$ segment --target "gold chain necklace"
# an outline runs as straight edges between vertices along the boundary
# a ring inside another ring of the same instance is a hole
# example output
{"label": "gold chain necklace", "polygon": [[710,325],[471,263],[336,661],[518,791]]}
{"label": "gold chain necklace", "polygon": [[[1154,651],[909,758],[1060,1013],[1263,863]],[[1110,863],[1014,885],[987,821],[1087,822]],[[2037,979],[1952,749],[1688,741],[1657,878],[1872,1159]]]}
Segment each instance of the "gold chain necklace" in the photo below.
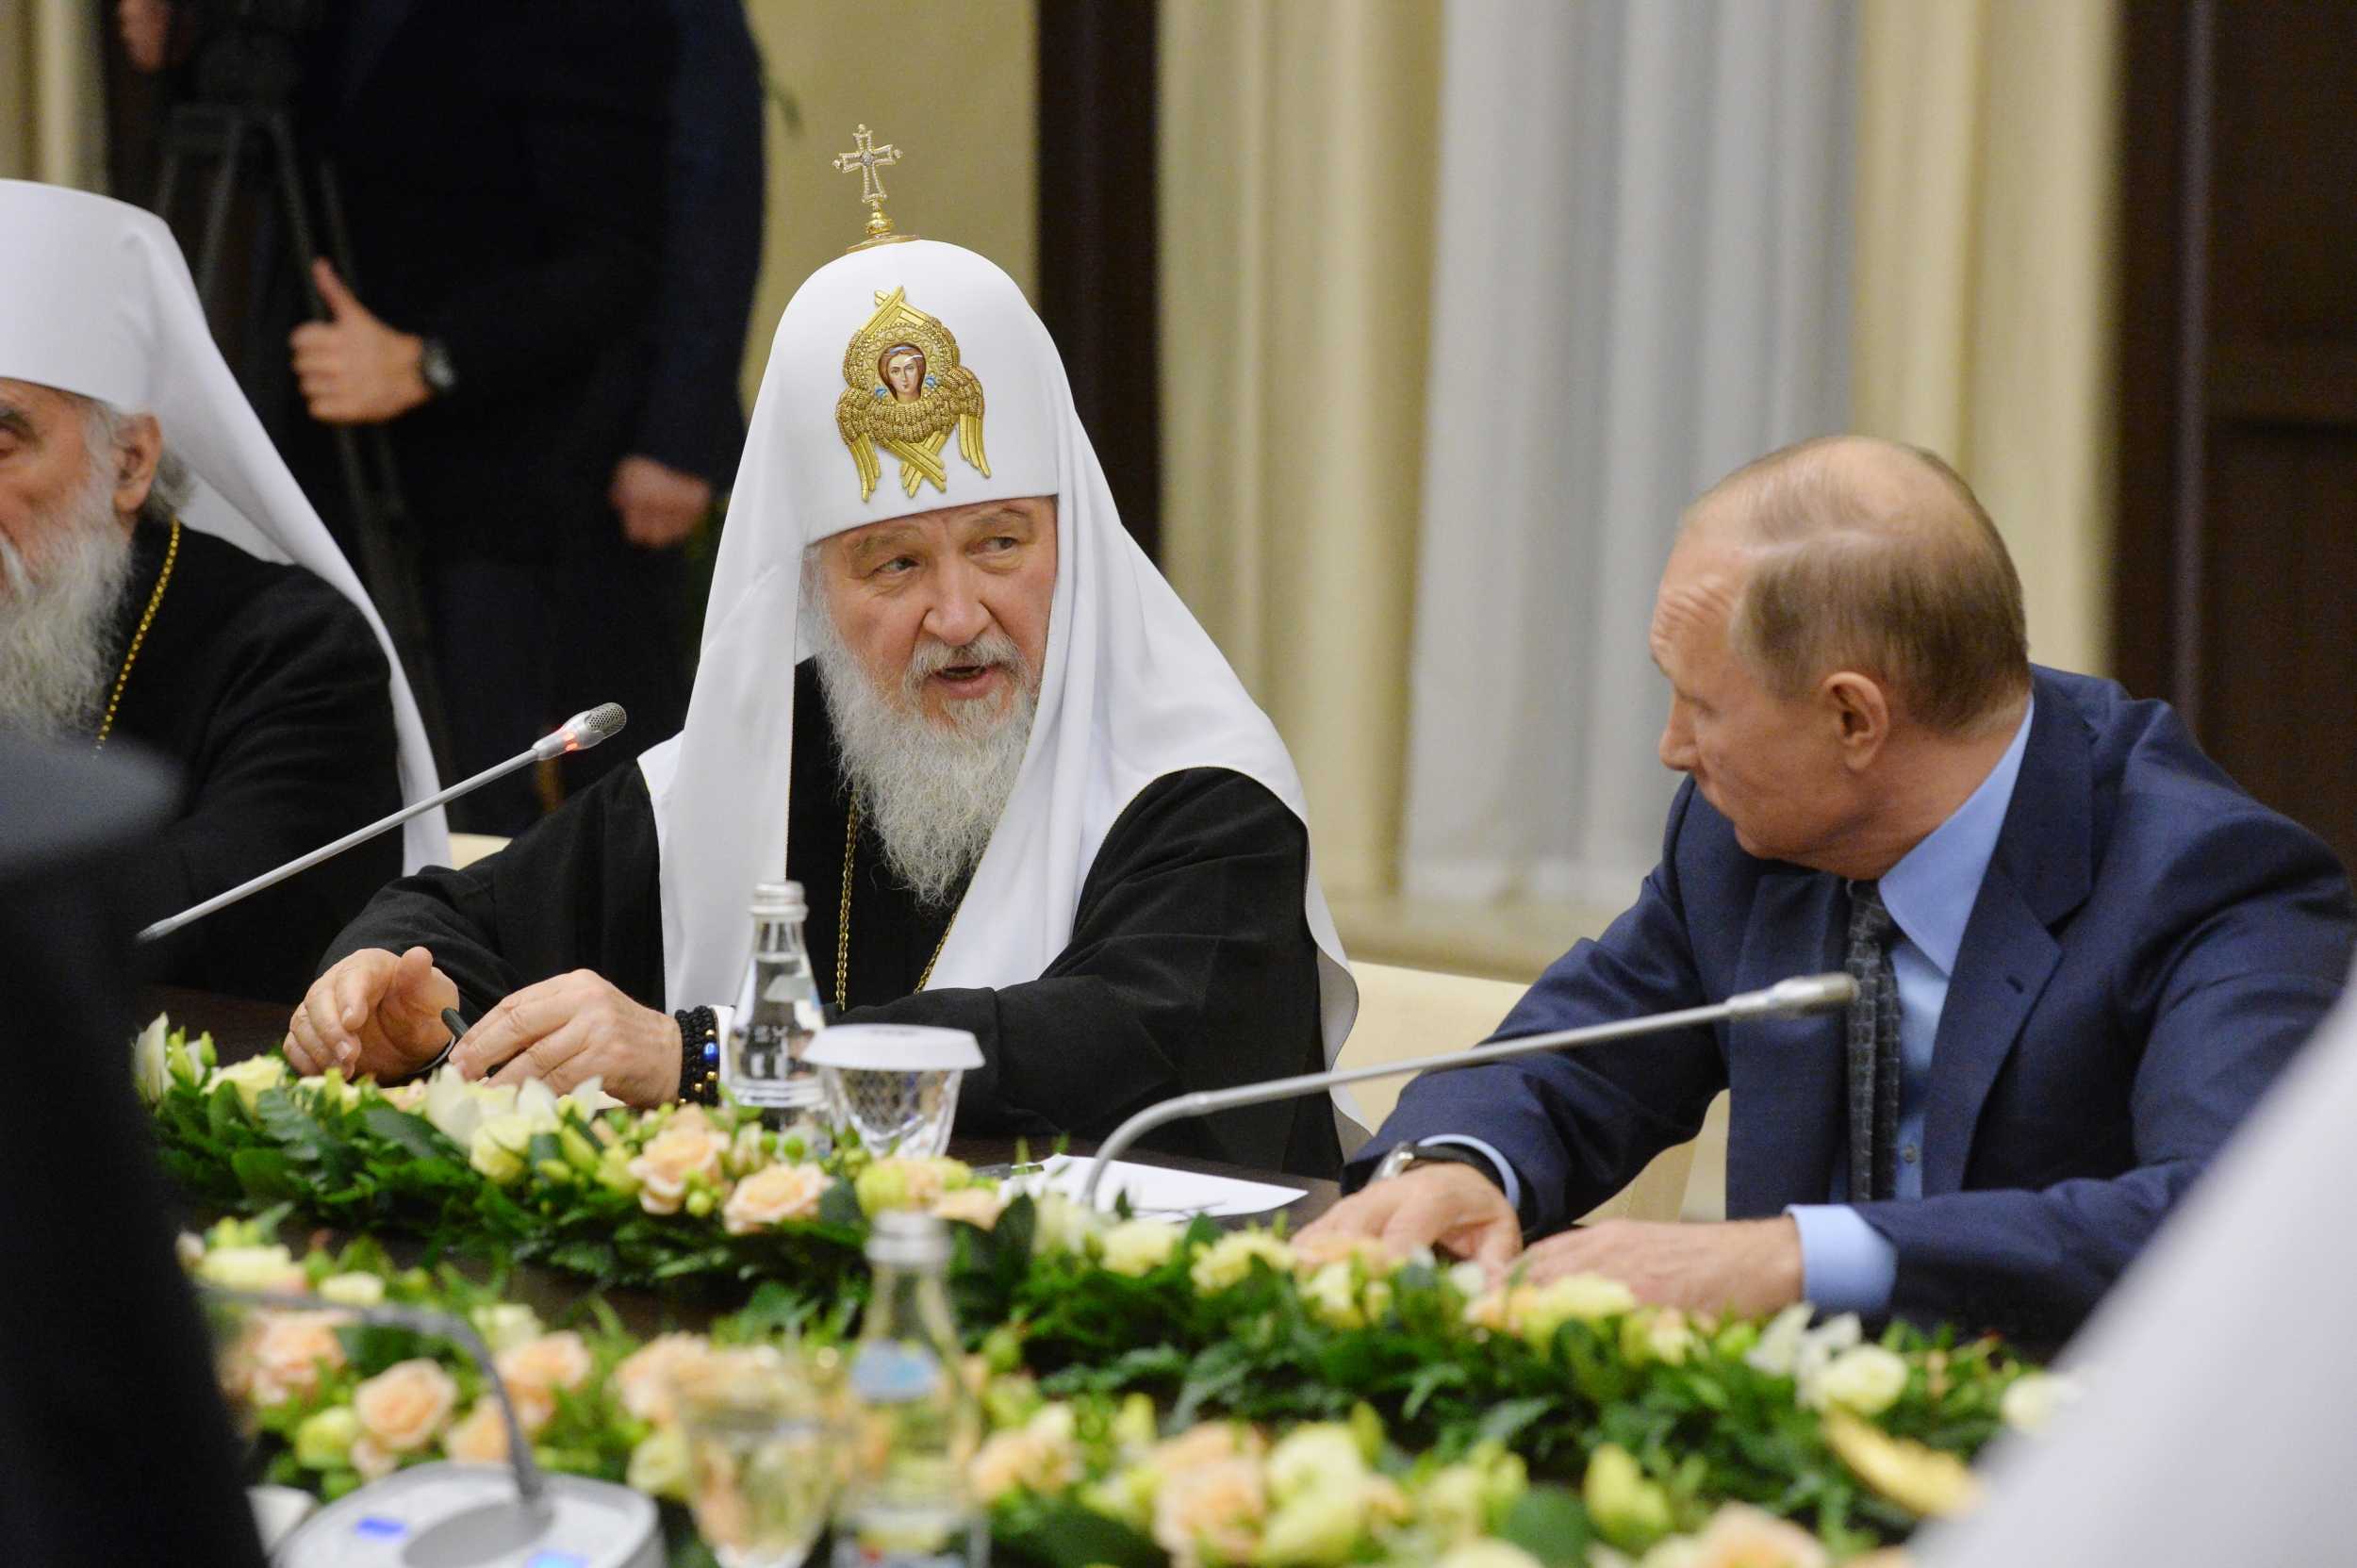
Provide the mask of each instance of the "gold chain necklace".
{"label": "gold chain necklace", "polygon": [[150,595],[113,685],[93,746],[93,751],[103,749],[115,720],[119,703],[145,637],[158,610],[173,570],[181,536],[181,523],[176,515],[173,520],[166,553],[157,580]]}
{"label": "gold chain necklace", "polygon": [[[838,1014],[848,1010],[848,964],[856,841],[861,821],[861,813],[857,801],[853,800],[848,815],[840,889],[835,972],[835,1004]],[[919,993],[924,989],[946,944],[948,932],[946,928],[914,989]]]}

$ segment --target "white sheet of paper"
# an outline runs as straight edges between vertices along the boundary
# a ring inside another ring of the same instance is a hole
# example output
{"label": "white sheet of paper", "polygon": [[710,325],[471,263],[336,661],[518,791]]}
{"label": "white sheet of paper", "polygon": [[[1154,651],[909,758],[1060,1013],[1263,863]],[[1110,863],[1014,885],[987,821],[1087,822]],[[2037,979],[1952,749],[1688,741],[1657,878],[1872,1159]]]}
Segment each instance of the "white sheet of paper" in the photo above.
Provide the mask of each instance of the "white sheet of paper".
{"label": "white sheet of paper", "polygon": [[[1099,1186],[1097,1207],[1111,1211],[1117,1194],[1127,1191],[1133,1213],[1142,1217],[1185,1218],[1203,1213],[1221,1218],[1254,1215],[1277,1209],[1304,1196],[1306,1190],[1115,1160],[1110,1164]],[[1044,1171],[1022,1179],[1028,1188],[1036,1182],[1079,1201],[1093,1160],[1058,1153],[1043,1162]]]}

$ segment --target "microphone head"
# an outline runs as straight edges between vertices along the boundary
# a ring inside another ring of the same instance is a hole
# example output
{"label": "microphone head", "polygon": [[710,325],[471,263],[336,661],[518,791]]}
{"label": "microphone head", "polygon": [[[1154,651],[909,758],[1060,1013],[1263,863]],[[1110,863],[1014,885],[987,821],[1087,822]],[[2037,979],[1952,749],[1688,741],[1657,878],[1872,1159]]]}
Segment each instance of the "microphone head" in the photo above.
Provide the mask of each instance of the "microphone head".
{"label": "microphone head", "polygon": [[534,746],[534,753],[539,760],[546,761],[569,752],[584,751],[606,740],[625,727],[627,715],[619,704],[606,703],[576,714]]}
{"label": "microphone head", "polygon": [[625,711],[619,704],[607,702],[577,716],[565,726],[571,734],[573,751],[585,750],[612,737],[625,727],[627,720]]}
{"label": "microphone head", "polygon": [[1729,997],[1726,1005],[1741,1016],[1795,1016],[1847,1007],[1859,994],[1855,980],[1845,972],[1833,972],[1786,979],[1768,988]]}

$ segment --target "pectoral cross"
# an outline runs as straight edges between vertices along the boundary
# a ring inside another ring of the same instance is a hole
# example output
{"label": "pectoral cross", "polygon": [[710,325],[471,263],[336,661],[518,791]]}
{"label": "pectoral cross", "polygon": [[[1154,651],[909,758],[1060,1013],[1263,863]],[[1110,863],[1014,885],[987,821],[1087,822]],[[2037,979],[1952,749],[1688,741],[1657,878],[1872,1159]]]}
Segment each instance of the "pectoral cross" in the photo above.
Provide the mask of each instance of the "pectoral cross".
{"label": "pectoral cross", "polygon": [[837,155],[832,161],[838,172],[849,173],[856,169],[863,176],[862,201],[870,206],[871,212],[867,226],[869,244],[892,235],[892,222],[882,212],[881,204],[887,199],[887,193],[877,173],[880,167],[897,164],[901,155],[896,145],[874,146],[869,128],[862,123],[855,131],[855,150]]}

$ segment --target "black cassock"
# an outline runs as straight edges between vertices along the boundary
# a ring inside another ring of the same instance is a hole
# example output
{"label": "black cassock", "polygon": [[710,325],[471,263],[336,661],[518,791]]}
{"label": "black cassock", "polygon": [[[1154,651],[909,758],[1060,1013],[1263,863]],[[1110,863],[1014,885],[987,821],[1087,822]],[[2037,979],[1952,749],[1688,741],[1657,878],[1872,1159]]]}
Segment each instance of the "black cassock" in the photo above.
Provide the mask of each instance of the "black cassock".
{"label": "black cassock", "polygon": [[[1102,1137],[1135,1109],[1177,1094],[1322,1068],[1317,952],[1303,912],[1308,840],[1300,820],[1256,780],[1209,767],[1168,774],[1146,787],[1113,825],[1082,886],[1070,943],[1037,980],[999,988],[915,989],[948,928],[950,908],[927,908],[883,867],[879,841],[865,825],[853,857],[846,1022],[923,1023],[970,1030],[986,1062],[961,1088],[958,1130],[974,1134]],[[644,778],[635,767],[609,775],[500,852],[464,870],[433,869],[388,886],[334,943],[323,965],[357,949],[425,946],[462,992],[470,1019],[513,990],[578,967],[595,970],[644,1006],[672,1009],[735,999],[665,996],[657,835]],[[788,866],[806,890],[808,946],[823,997],[833,1001],[849,798],[814,668],[807,662],[795,671],[796,717]],[[1332,1175],[1340,1157],[1330,1102],[1319,1096],[1176,1124],[1146,1141],[1150,1147],[1301,1174]]]}
{"label": "black cassock", "polygon": [[[107,748],[124,741],[173,763],[181,779],[175,813],[140,868],[133,913],[141,925],[178,912],[399,808],[401,798],[387,660],[359,610],[325,581],[303,568],[263,561],[215,536],[184,525],[172,573],[124,682]],[[291,1003],[304,995],[326,943],[402,866],[402,834],[396,830],[141,949],[142,967],[153,981]],[[134,533],[134,569],[119,614],[115,648],[126,651],[148,606],[166,557],[170,527],[142,522]]]}

